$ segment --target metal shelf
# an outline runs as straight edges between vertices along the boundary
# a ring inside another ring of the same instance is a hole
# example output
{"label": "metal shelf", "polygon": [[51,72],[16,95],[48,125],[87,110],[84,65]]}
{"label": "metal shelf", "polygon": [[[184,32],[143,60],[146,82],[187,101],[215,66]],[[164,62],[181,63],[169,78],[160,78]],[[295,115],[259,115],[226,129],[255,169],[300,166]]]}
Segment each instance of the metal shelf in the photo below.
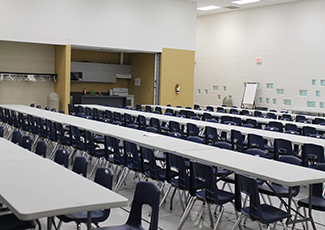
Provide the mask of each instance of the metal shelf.
{"label": "metal shelf", "polygon": [[57,76],[57,74],[51,74],[33,73],[24,73],[6,72],[0,72],[0,81],[7,81],[26,82],[56,82]]}

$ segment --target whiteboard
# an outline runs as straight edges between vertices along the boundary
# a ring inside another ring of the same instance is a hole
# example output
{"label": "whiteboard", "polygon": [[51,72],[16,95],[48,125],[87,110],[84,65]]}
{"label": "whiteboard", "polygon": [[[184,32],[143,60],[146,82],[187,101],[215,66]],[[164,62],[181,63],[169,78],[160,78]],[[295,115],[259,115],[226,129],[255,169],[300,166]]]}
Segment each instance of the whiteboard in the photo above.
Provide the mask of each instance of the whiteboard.
{"label": "whiteboard", "polygon": [[243,100],[242,104],[246,104],[253,105],[255,100],[256,92],[258,84],[259,83],[246,83],[246,86],[243,98]]}

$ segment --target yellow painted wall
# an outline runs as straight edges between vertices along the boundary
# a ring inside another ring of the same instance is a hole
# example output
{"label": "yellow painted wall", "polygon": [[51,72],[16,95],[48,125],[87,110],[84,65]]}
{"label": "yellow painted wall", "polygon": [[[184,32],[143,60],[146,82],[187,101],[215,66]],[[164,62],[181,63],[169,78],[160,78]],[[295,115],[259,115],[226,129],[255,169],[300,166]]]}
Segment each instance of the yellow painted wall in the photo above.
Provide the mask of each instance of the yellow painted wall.
{"label": "yellow painted wall", "polygon": [[[86,62],[84,61],[94,63],[120,64],[120,53],[112,52],[95,51],[89,50],[82,50],[72,49],[71,54],[71,61],[80,62]],[[97,92],[101,92],[106,93],[109,89],[116,88],[128,88],[128,79],[117,79],[116,83],[102,83],[80,82],[71,82],[71,92],[81,92],[85,89],[88,91],[93,90]],[[123,64],[129,64],[129,54],[124,54]]]}
{"label": "yellow painted wall", "polygon": [[71,45],[62,46],[60,45],[56,45],[55,48],[55,71],[58,75],[57,81],[54,85],[54,92],[56,92],[60,97],[60,105],[59,103],[60,110],[64,109],[67,114],[68,110],[68,105],[70,102],[70,82],[71,50]]}
{"label": "yellow painted wall", "polygon": [[[132,78],[128,82],[129,94],[134,95],[135,97],[134,105],[139,104],[153,104],[153,96],[154,76],[154,72],[155,54],[149,54],[139,53],[137,54],[133,53],[129,55],[130,63],[132,66]],[[141,82],[140,86],[135,86],[135,79],[139,77]]]}
{"label": "yellow painted wall", "polygon": [[[171,49],[164,48],[161,55],[160,85],[159,100],[159,104],[164,105],[171,104],[171,106],[180,106],[184,107],[189,106],[193,106],[194,75],[195,51]],[[175,88],[176,84],[180,84],[180,93],[177,95],[175,92]]]}

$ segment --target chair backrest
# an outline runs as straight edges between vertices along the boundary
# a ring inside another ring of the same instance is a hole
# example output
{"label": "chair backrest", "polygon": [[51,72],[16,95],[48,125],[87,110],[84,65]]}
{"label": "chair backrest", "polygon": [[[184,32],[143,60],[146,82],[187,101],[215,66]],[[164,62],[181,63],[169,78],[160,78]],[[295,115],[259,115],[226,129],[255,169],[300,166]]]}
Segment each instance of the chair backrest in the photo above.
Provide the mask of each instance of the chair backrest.
{"label": "chair backrest", "polygon": [[[177,186],[181,189],[185,189],[189,190],[189,177],[186,171],[186,167],[185,158],[182,156],[172,153],[167,152],[166,163],[166,178],[167,182],[175,186]],[[173,179],[176,178],[178,179]]]}
{"label": "chair backrest", "polygon": [[41,137],[47,138],[48,137],[48,133],[47,124],[43,119],[38,117],[37,119],[38,133]]}
{"label": "chair backrest", "polygon": [[69,161],[69,157],[70,153],[67,149],[58,149],[55,154],[54,162],[58,163],[58,164],[62,165],[67,168],[68,168]]}
{"label": "chair backrest", "polygon": [[[94,176],[94,182],[106,188],[111,190],[112,188],[114,172],[109,168],[105,168],[101,167],[96,170],[95,178]],[[100,219],[97,219],[98,222],[101,222],[107,219],[110,213],[110,209],[105,209]]]}
{"label": "chair backrest", "polygon": [[291,141],[284,139],[280,139],[278,138],[274,140],[274,159],[277,160],[278,160],[279,156],[282,155],[293,155],[294,153],[292,148],[292,144]]}
{"label": "chair backrest", "polygon": [[257,110],[254,111],[254,116],[257,117],[258,117],[262,116],[262,112]]}
{"label": "chair backrest", "polygon": [[21,141],[19,145],[24,148],[29,150],[30,151],[31,151],[33,139],[31,136],[23,136],[21,139]]}
{"label": "chair backrest", "polygon": [[180,124],[178,122],[174,121],[170,120],[172,121],[169,121],[169,126],[170,132],[176,132],[181,133],[181,131]]}
{"label": "chair backrest", "polygon": [[233,121],[231,116],[223,115],[225,116],[221,116],[221,123],[224,123],[228,121]]}
{"label": "chair backrest", "polygon": [[249,115],[250,114],[248,110],[244,109],[242,110],[241,110],[240,114],[243,115]]}
{"label": "chair backrest", "polygon": [[254,178],[240,174],[235,174],[235,206],[237,211],[241,213],[242,206],[241,197],[241,193],[243,193],[249,196],[249,216],[253,221],[260,220],[261,214],[261,208],[257,182]]}
{"label": "chair backrest", "polygon": [[19,130],[15,130],[12,135],[11,142],[12,142],[19,145],[21,140],[22,134],[23,133]]}
{"label": "chair backrest", "polygon": [[148,112],[152,112],[152,110],[151,106],[147,105],[145,107],[145,111]]}
{"label": "chair backrest", "polygon": [[70,138],[71,146],[75,148],[80,149],[81,147],[81,138],[79,128],[75,126],[71,125],[70,126]]}
{"label": "chair backrest", "polygon": [[5,130],[4,126],[0,126],[0,137],[4,137],[4,130]]}
{"label": "chair backrest", "polygon": [[247,124],[252,124],[254,128],[256,128],[258,124],[257,125],[257,121],[253,119],[247,118],[246,121]]}
{"label": "chair backrest", "polygon": [[116,164],[120,165],[124,165],[124,159],[120,152],[119,145],[119,141],[117,138],[110,136],[106,136],[104,137],[105,147],[105,156],[106,160],[111,160],[109,156],[109,155],[113,154],[113,162]]}
{"label": "chair backrest", "polygon": [[232,121],[236,123],[237,126],[241,126],[242,124],[242,119],[238,117],[232,117]]}
{"label": "chair backrest", "polygon": [[233,108],[230,109],[230,114],[239,114],[238,110]]}
{"label": "chair backrest", "polygon": [[262,150],[265,150],[263,137],[259,135],[253,134],[248,134],[248,148],[258,148]]}
{"label": "chair backrest", "polygon": [[298,131],[298,129],[297,125],[290,123],[286,123],[285,126],[285,130],[288,131]]}
{"label": "chair backrest", "polygon": [[193,109],[198,110],[200,110],[200,105],[194,104]]}
{"label": "chair backrest", "polygon": [[243,137],[240,131],[236,130],[233,130],[232,128],[231,133],[231,139],[232,149],[235,151],[243,152],[244,150],[243,141]]}
{"label": "chair backrest", "polygon": [[205,143],[208,144],[213,144],[218,141],[218,136],[217,129],[215,127],[207,126],[205,128]]}
{"label": "chair backrest", "polygon": [[314,124],[320,124],[324,122],[325,122],[325,119],[323,118],[319,118],[318,117],[314,118],[315,119],[311,122]]}
{"label": "chair backrest", "polygon": [[284,113],[283,115],[282,113],[282,119],[292,121],[292,118],[290,114],[288,114]]}
{"label": "chair backrest", "polygon": [[[225,111],[223,107],[217,107],[217,112],[221,112],[224,113]],[[212,111],[213,111],[213,110],[212,109]]]}
{"label": "chair backrest", "polygon": [[214,172],[213,167],[210,165],[205,164],[200,162],[192,161],[190,163],[190,195],[195,196],[198,189],[205,189],[205,198],[208,202],[219,203],[219,198],[218,194],[219,190],[216,186]]}
{"label": "chair backrest", "polygon": [[305,116],[301,115],[297,115],[296,117],[296,121],[299,122],[307,120]]}
{"label": "chair backrest", "polygon": [[158,114],[162,114],[162,111],[161,107],[157,106],[156,105],[155,110],[156,112],[157,110]]}
{"label": "chair backrest", "polygon": [[277,119],[276,114],[271,112],[268,112],[267,115],[268,118],[273,119]]}
{"label": "chair backrest", "polygon": [[74,115],[75,113],[74,109],[74,105],[73,105],[69,103],[68,106],[68,111],[70,115]]}
{"label": "chair backrest", "polygon": [[94,120],[100,121],[101,120],[100,116],[99,111],[97,108],[93,108],[92,114],[94,115],[92,117],[93,119]]}
{"label": "chair backrest", "polygon": [[156,161],[156,160],[153,149],[142,146],[140,146],[140,150],[142,159],[142,168],[144,168],[144,164],[145,162],[149,162],[150,170],[150,174],[149,175],[147,174],[150,178],[155,180],[164,181],[166,178],[166,174],[164,175],[158,172],[158,167]]}
{"label": "chair backrest", "polygon": [[324,150],[323,146],[318,145],[310,143],[304,143],[302,147],[302,157],[303,165],[306,167],[310,166],[309,165],[309,158],[311,158],[311,160],[315,165],[316,161],[318,163],[325,163],[324,158]]}
{"label": "chair backrest", "polygon": [[187,135],[190,136],[198,136],[199,132],[199,130],[197,126],[195,124],[191,123],[187,123],[186,125],[187,129]]}
{"label": "chair backrest", "polygon": [[160,195],[160,191],[158,187],[154,184],[149,182],[138,182],[135,191],[129,217],[126,223],[127,225],[132,226],[136,226],[140,227],[141,225],[142,218],[141,217],[142,211],[142,207],[144,204],[150,206],[152,210],[151,211],[151,217],[149,226],[149,230],[154,230],[158,229],[159,204]]}
{"label": "chair backrest", "polygon": [[[128,141],[124,140],[123,143],[124,149],[124,153],[123,155],[124,159],[124,163],[126,167],[130,167],[133,170],[137,172],[141,172],[141,163],[140,159],[137,145],[133,142]],[[128,160],[131,159],[132,164],[126,164],[130,161]]]}
{"label": "chair backrest", "polygon": [[207,112],[203,113],[202,120],[205,121],[209,119],[212,119],[212,115],[209,113],[205,113]]}
{"label": "chair backrest", "polygon": [[[323,198],[323,183],[317,183],[319,184],[315,184],[311,185],[313,186],[313,196],[316,197]],[[325,172],[325,163],[317,163],[315,167],[316,170],[320,170]]]}
{"label": "chair backrest", "polygon": [[47,143],[46,141],[38,141],[38,142],[35,149],[35,153],[40,156],[43,156],[45,159],[46,155]]}
{"label": "chair backrest", "polygon": [[117,112],[113,112],[113,115],[114,121],[118,121],[122,122],[123,120],[121,113]]}
{"label": "chair backrest", "polygon": [[303,126],[302,133],[302,135],[307,136],[309,136],[313,134],[317,134],[317,131],[315,127],[307,126]]}
{"label": "chair backrest", "polygon": [[161,133],[161,129],[160,120],[156,118],[152,117],[150,120],[150,126],[156,128],[158,133]]}
{"label": "chair backrest", "polygon": [[147,127],[146,118],[142,115],[138,115],[138,116],[137,120],[138,124],[140,130],[145,130]]}
{"label": "chair backrest", "polygon": [[85,177],[87,176],[88,159],[87,157],[81,156],[77,156],[74,161],[74,162],[73,166],[72,171],[78,174],[80,174]]}
{"label": "chair backrest", "polygon": [[130,124],[133,124],[133,119],[131,115],[132,114],[126,113],[124,113],[124,125],[126,126]]}
{"label": "chair backrest", "polygon": [[283,124],[280,122],[274,121],[270,121],[269,124],[270,127],[275,127],[279,129],[279,132],[283,132]]}
{"label": "chair backrest", "polygon": [[214,109],[213,106],[206,106],[206,110],[208,111],[212,111],[213,113]]}

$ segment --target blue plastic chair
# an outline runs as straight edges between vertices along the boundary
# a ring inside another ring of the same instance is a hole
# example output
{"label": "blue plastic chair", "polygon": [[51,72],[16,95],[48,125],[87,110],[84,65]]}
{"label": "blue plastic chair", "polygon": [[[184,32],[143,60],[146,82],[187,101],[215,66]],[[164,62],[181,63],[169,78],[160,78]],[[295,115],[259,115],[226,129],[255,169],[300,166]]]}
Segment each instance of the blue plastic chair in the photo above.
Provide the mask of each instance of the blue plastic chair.
{"label": "blue plastic chair", "polygon": [[[98,168],[95,175],[94,182],[108,189],[112,189],[113,177],[114,174],[112,170],[108,168]],[[86,223],[88,222],[87,217],[88,212],[81,212],[77,213],[74,213],[65,215],[57,216],[60,220],[66,223],[71,222],[73,221],[77,223],[77,229],[79,230],[80,228],[80,224],[82,223]],[[91,222],[95,224],[98,228],[98,223],[104,221],[108,218],[110,213],[110,209],[105,209],[101,210],[91,211]],[[59,230],[61,226],[61,222],[60,221],[58,228]]]}
{"label": "blue plastic chair", "polygon": [[297,125],[291,123],[287,123],[285,126],[285,133],[296,134],[296,135],[300,135]]}
{"label": "blue plastic chair", "polygon": [[[319,183],[317,184],[309,185],[312,186],[312,191],[311,208],[318,211],[325,212],[325,199],[323,196],[324,187],[323,189],[323,183]],[[309,208],[309,197],[306,197],[299,200],[298,201],[298,207],[297,211],[299,212],[299,209],[303,207],[305,209],[305,213],[307,213],[306,210],[307,209]],[[325,171],[325,164],[323,163],[318,163],[317,165],[316,163],[315,169],[318,170]],[[295,222],[297,218],[297,212],[295,216]],[[296,224],[293,224],[292,229],[294,229],[295,225]],[[313,225],[314,229],[316,229],[316,227],[317,226]]]}
{"label": "blue plastic chair", "polygon": [[150,120],[150,126],[156,128],[158,133],[161,133],[161,129],[160,120],[156,118],[152,117]]}
{"label": "blue plastic chair", "polygon": [[88,176],[87,175],[88,159],[87,157],[81,156],[77,156],[74,161],[73,168],[72,166],[72,171],[83,176],[84,177]]}
{"label": "blue plastic chair", "polygon": [[307,136],[311,136],[317,134],[317,132],[316,128],[309,126],[303,126],[302,131],[302,135]]}
{"label": "blue plastic chair", "polygon": [[302,147],[302,152],[301,157],[302,155],[303,166],[313,168],[315,168],[316,163],[325,163],[324,156],[324,150],[323,146],[318,145],[310,143],[304,143]]}
{"label": "blue plastic chair", "polygon": [[234,194],[226,191],[220,190],[217,188],[214,173],[213,166],[205,164],[199,162],[195,162],[191,161],[190,164],[190,193],[191,197],[190,199],[177,229],[181,229],[183,226],[196,200],[200,200],[207,203],[209,208],[208,209],[210,213],[210,217],[212,217],[210,206],[210,204],[215,204],[220,207],[220,212],[215,224],[212,218],[210,219],[211,225],[216,230],[218,226],[224,211],[223,205],[230,202],[233,203],[235,196]]}
{"label": "blue plastic chair", "polygon": [[202,121],[206,121],[210,119],[212,119],[212,115],[209,113],[205,113],[207,112],[203,113],[202,118],[201,116]]}
{"label": "blue plastic chair", "polygon": [[36,145],[35,152],[36,154],[45,158],[46,156],[47,142],[45,141],[38,141]]}
{"label": "blue plastic chair", "polygon": [[0,126],[0,137],[2,137],[3,139],[4,135],[5,127],[4,126]]}
{"label": "blue plastic chair", "polygon": [[151,208],[151,216],[149,226],[149,230],[158,230],[159,204],[159,199],[160,193],[159,189],[156,185],[149,182],[138,182],[136,187],[134,196],[129,217],[127,221],[124,225],[118,226],[104,227],[93,229],[96,230],[143,230],[142,223],[141,225],[142,219],[141,217],[142,213],[142,205],[149,205]]}
{"label": "blue plastic chair", "polygon": [[84,138],[85,136],[85,141],[84,143],[86,152],[91,156],[90,161],[91,163],[92,158],[96,158],[96,161],[91,172],[90,171],[89,177],[91,177],[98,165],[101,159],[104,158],[105,154],[105,150],[103,147],[102,149],[95,146],[94,140],[93,139],[93,135],[90,131],[86,130],[83,132],[85,133]]}
{"label": "blue plastic chair", "polygon": [[[0,229],[5,230],[20,230],[31,229],[35,229],[36,226],[35,221],[24,221],[19,219],[13,214],[6,214],[0,216]],[[39,222],[37,222],[38,224],[38,229],[41,229],[41,226]]]}
{"label": "blue plastic chair", "polygon": [[12,135],[11,142],[15,143],[16,144],[20,145],[21,140],[22,136],[22,132],[19,130],[15,130]]}
{"label": "blue plastic chair", "polygon": [[280,155],[294,155],[293,148],[292,150],[292,145],[291,141],[284,139],[282,139],[278,138],[274,140],[274,159],[277,160],[278,160]]}
{"label": "blue plastic chair", "polygon": [[69,162],[69,158],[70,152],[66,149],[58,149],[55,154],[54,162],[58,163],[58,164],[62,165],[67,168],[68,168]]}
{"label": "blue plastic chair", "polygon": [[207,126],[205,128],[204,134],[205,144],[207,144],[211,145],[215,143],[216,142],[218,142],[218,138],[219,140],[217,129],[215,127]]}
{"label": "blue plastic chair", "polygon": [[191,123],[187,123],[186,126],[187,130],[186,128],[186,132],[187,136],[198,136],[199,132],[199,130],[197,126],[195,124]]}
{"label": "blue plastic chair", "polygon": [[178,122],[174,121],[169,121],[169,131],[171,132],[175,132],[182,133],[181,131],[180,124]]}
{"label": "blue plastic chair", "polygon": [[265,150],[264,142],[263,137],[255,134],[250,133],[249,135],[248,133],[248,144],[247,148],[258,148],[262,150]]}
{"label": "blue plastic chair", "polygon": [[[257,183],[255,179],[244,175],[236,174],[235,177],[235,202],[236,210],[242,214],[240,216],[237,220],[234,226],[233,225],[233,230],[237,228],[241,221],[243,217],[249,218],[253,221],[257,221],[263,224],[269,225],[269,224],[277,222],[290,217],[290,214],[282,210],[267,204],[261,204],[260,201]],[[246,194],[249,198],[249,205],[242,208],[242,193]],[[285,224],[283,224],[286,230],[287,229]]]}
{"label": "blue plastic chair", "polygon": [[[233,130],[232,128],[231,133],[231,140],[232,150],[240,152],[244,152],[245,151],[244,148],[244,138],[240,131],[236,130]],[[245,143],[246,145],[248,144],[246,143]]]}
{"label": "blue plastic chair", "polygon": [[269,127],[273,127],[277,128],[279,132],[283,132],[283,124],[280,122],[274,121],[270,121],[269,123]]}
{"label": "blue plastic chair", "polygon": [[18,144],[22,147],[29,150],[30,151],[32,151],[33,138],[30,136],[23,136],[21,139],[20,143]]}

